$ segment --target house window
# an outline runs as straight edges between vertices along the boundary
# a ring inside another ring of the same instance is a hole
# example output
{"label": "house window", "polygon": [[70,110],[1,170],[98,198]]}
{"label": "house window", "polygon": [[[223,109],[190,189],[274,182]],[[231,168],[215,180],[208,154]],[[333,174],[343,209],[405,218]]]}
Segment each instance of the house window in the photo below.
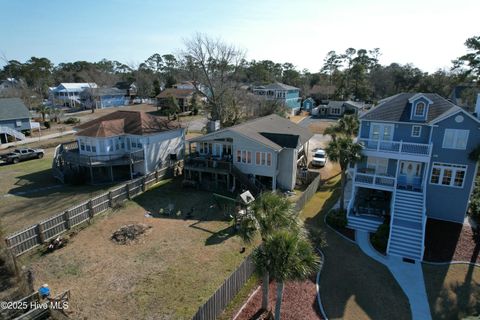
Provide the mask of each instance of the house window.
{"label": "house window", "polygon": [[91,148],[92,152],[96,152],[96,146],[92,146]]}
{"label": "house window", "polygon": [[256,165],[266,166],[270,166],[271,164],[271,153],[267,152],[256,152]]}
{"label": "house window", "polygon": [[463,165],[450,164],[440,163],[433,163],[432,171],[430,181],[431,185],[432,184],[462,188],[463,186],[466,174],[467,166]]}
{"label": "house window", "polygon": [[412,126],[412,131],[411,136],[414,137],[420,137],[421,133],[421,131],[422,127],[420,126]]}
{"label": "house window", "polygon": [[445,131],[442,148],[454,149],[465,150],[466,148],[469,134],[469,130],[451,129],[446,129]]}
{"label": "house window", "polygon": [[252,163],[252,153],[251,151],[247,151],[247,163],[250,164]]}
{"label": "house window", "polygon": [[252,153],[251,151],[243,150],[237,150],[237,162],[245,163],[247,164],[251,164],[252,162]]}
{"label": "house window", "polygon": [[340,108],[332,108],[331,110],[331,114],[334,115],[340,115],[341,111],[340,113]]}
{"label": "house window", "polygon": [[82,142],[80,145],[80,149],[83,151],[85,151],[85,146]]}
{"label": "house window", "polygon": [[22,125],[22,121],[21,120],[17,120],[16,122],[16,126],[19,127],[23,126]]}
{"label": "house window", "polygon": [[90,152],[91,150],[91,146],[90,145],[86,145],[86,151]]}
{"label": "house window", "polygon": [[426,107],[424,102],[418,102],[416,105],[415,109],[414,116],[419,117],[424,117],[425,113]]}
{"label": "house window", "polygon": [[381,175],[385,175],[387,174],[388,166],[388,159],[384,158],[368,157],[367,162],[367,168],[371,170],[376,174]]}
{"label": "house window", "polygon": [[240,163],[242,158],[241,154],[242,156],[242,152],[241,150],[237,150],[237,162]]}

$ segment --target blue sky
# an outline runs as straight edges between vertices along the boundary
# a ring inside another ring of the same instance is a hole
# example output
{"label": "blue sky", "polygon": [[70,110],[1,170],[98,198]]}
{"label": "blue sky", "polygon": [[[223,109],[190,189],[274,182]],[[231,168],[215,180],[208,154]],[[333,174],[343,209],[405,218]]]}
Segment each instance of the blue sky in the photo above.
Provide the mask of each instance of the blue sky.
{"label": "blue sky", "polygon": [[478,15],[480,11],[480,0],[437,1],[405,0],[400,1],[380,0],[348,0],[284,1],[262,0],[198,1],[194,0],[170,1],[97,0],[69,1],[0,0],[0,53],[10,60],[15,59],[23,62],[32,56],[44,56],[56,63],[79,60],[97,61],[103,58],[120,61],[129,64],[137,64],[157,52],[161,54],[178,52],[183,46],[183,40],[199,31],[220,38],[247,50],[247,59],[268,59],[278,62],[291,62],[300,69],[307,68],[311,71],[318,71],[327,52],[331,50],[342,52],[348,47],[372,49],[378,46],[382,52],[381,63],[412,63],[426,71],[451,67],[450,61],[465,52],[464,41],[469,37],[480,34]]}

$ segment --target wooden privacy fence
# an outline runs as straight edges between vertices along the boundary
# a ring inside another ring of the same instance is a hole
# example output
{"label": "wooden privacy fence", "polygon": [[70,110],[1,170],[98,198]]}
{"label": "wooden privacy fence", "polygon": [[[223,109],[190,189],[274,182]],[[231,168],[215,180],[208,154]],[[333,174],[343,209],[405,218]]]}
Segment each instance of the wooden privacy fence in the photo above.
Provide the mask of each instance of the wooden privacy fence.
{"label": "wooden privacy fence", "polygon": [[255,268],[254,264],[252,260],[252,255],[249,255],[242,263],[224,282],[202,307],[201,306],[191,320],[213,320],[217,318],[239,291],[254,272]]}
{"label": "wooden privacy fence", "polygon": [[180,164],[178,162],[170,166],[162,168],[144,176],[117,187],[107,192],[75,206],[38,223],[38,224],[28,227],[9,236],[5,239],[7,247],[16,257],[52,239],[57,236],[82,223],[91,220],[94,216],[111,208],[117,203],[134,197],[144,192],[153,184],[157,183],[176,167]]}
{"label": "wooden privacy fence", "polygon": [[315,177],[306,189],[298,199],[295,204],[295,210],[298,212],[303,209],[305,205],[313,196],[317,191],[321,181],[321,175],[317,173],[316,177]]}

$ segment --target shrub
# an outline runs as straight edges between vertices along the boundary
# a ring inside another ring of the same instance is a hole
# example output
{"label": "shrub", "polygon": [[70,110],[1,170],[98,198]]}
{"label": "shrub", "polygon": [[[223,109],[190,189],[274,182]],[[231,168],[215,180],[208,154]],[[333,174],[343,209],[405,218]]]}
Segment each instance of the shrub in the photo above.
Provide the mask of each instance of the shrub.
{"label": "shrub", "polygon": [[194,116],[198,115],[199,110],[197,109],[199,108],[194,108],[193,110],[193,114]]}
{"label": "shrub", "polygon": [[72,125],[80,123],[80,119],[75,117],[71,117],[69,118],[63,122],[65,123],[63,124],[70,124]]}
{"label": "shrub", "polygon": [[49,121],[45,121],[44,124],[44,125],[46,129],[50,129],[51,126]]}
{"label": "shrub", "polygon": [[326,220],[329,225],[335,228],[345,228],[347,225],[347,221],[346,212],[344,209],[343,211],[339,209],[332,209],[328,214]]}
{"label": "shrub", "polygon": [[472,218],[478,221],[480,218],[480,182],[478,178],[477,179],[475,183],[475,188],[471,196],[469,208],[469,213]]}
{"label": "shrub", "polygon": [[26,136],[29,137],[27,136],[31,136],[31,131],[29,130],[22,130],[21,132]]}
{"label": "shrub", "polygon": [[390,230],[390,222],[386,219],[378,228],[376,232],[371,236],[371,242],[374,248],[380,252],[385,254],[386,252],[388,241]]}

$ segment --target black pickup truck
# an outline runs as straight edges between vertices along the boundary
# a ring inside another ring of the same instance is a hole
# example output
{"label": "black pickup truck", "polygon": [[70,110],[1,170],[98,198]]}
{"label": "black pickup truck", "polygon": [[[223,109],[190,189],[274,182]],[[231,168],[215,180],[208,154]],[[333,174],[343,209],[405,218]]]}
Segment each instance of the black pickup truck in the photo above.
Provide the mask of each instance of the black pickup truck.
{"label": "black pickup truck", "polygon": [[39,159],[43,158],[44,154],[44,150],[42,149],[35,149],[23,148],[21,149],[16,149],[12,152],[6,154],[0,155],[0,160],[5,162],[8,163],[19,163],[17,162],[33,159]]}

